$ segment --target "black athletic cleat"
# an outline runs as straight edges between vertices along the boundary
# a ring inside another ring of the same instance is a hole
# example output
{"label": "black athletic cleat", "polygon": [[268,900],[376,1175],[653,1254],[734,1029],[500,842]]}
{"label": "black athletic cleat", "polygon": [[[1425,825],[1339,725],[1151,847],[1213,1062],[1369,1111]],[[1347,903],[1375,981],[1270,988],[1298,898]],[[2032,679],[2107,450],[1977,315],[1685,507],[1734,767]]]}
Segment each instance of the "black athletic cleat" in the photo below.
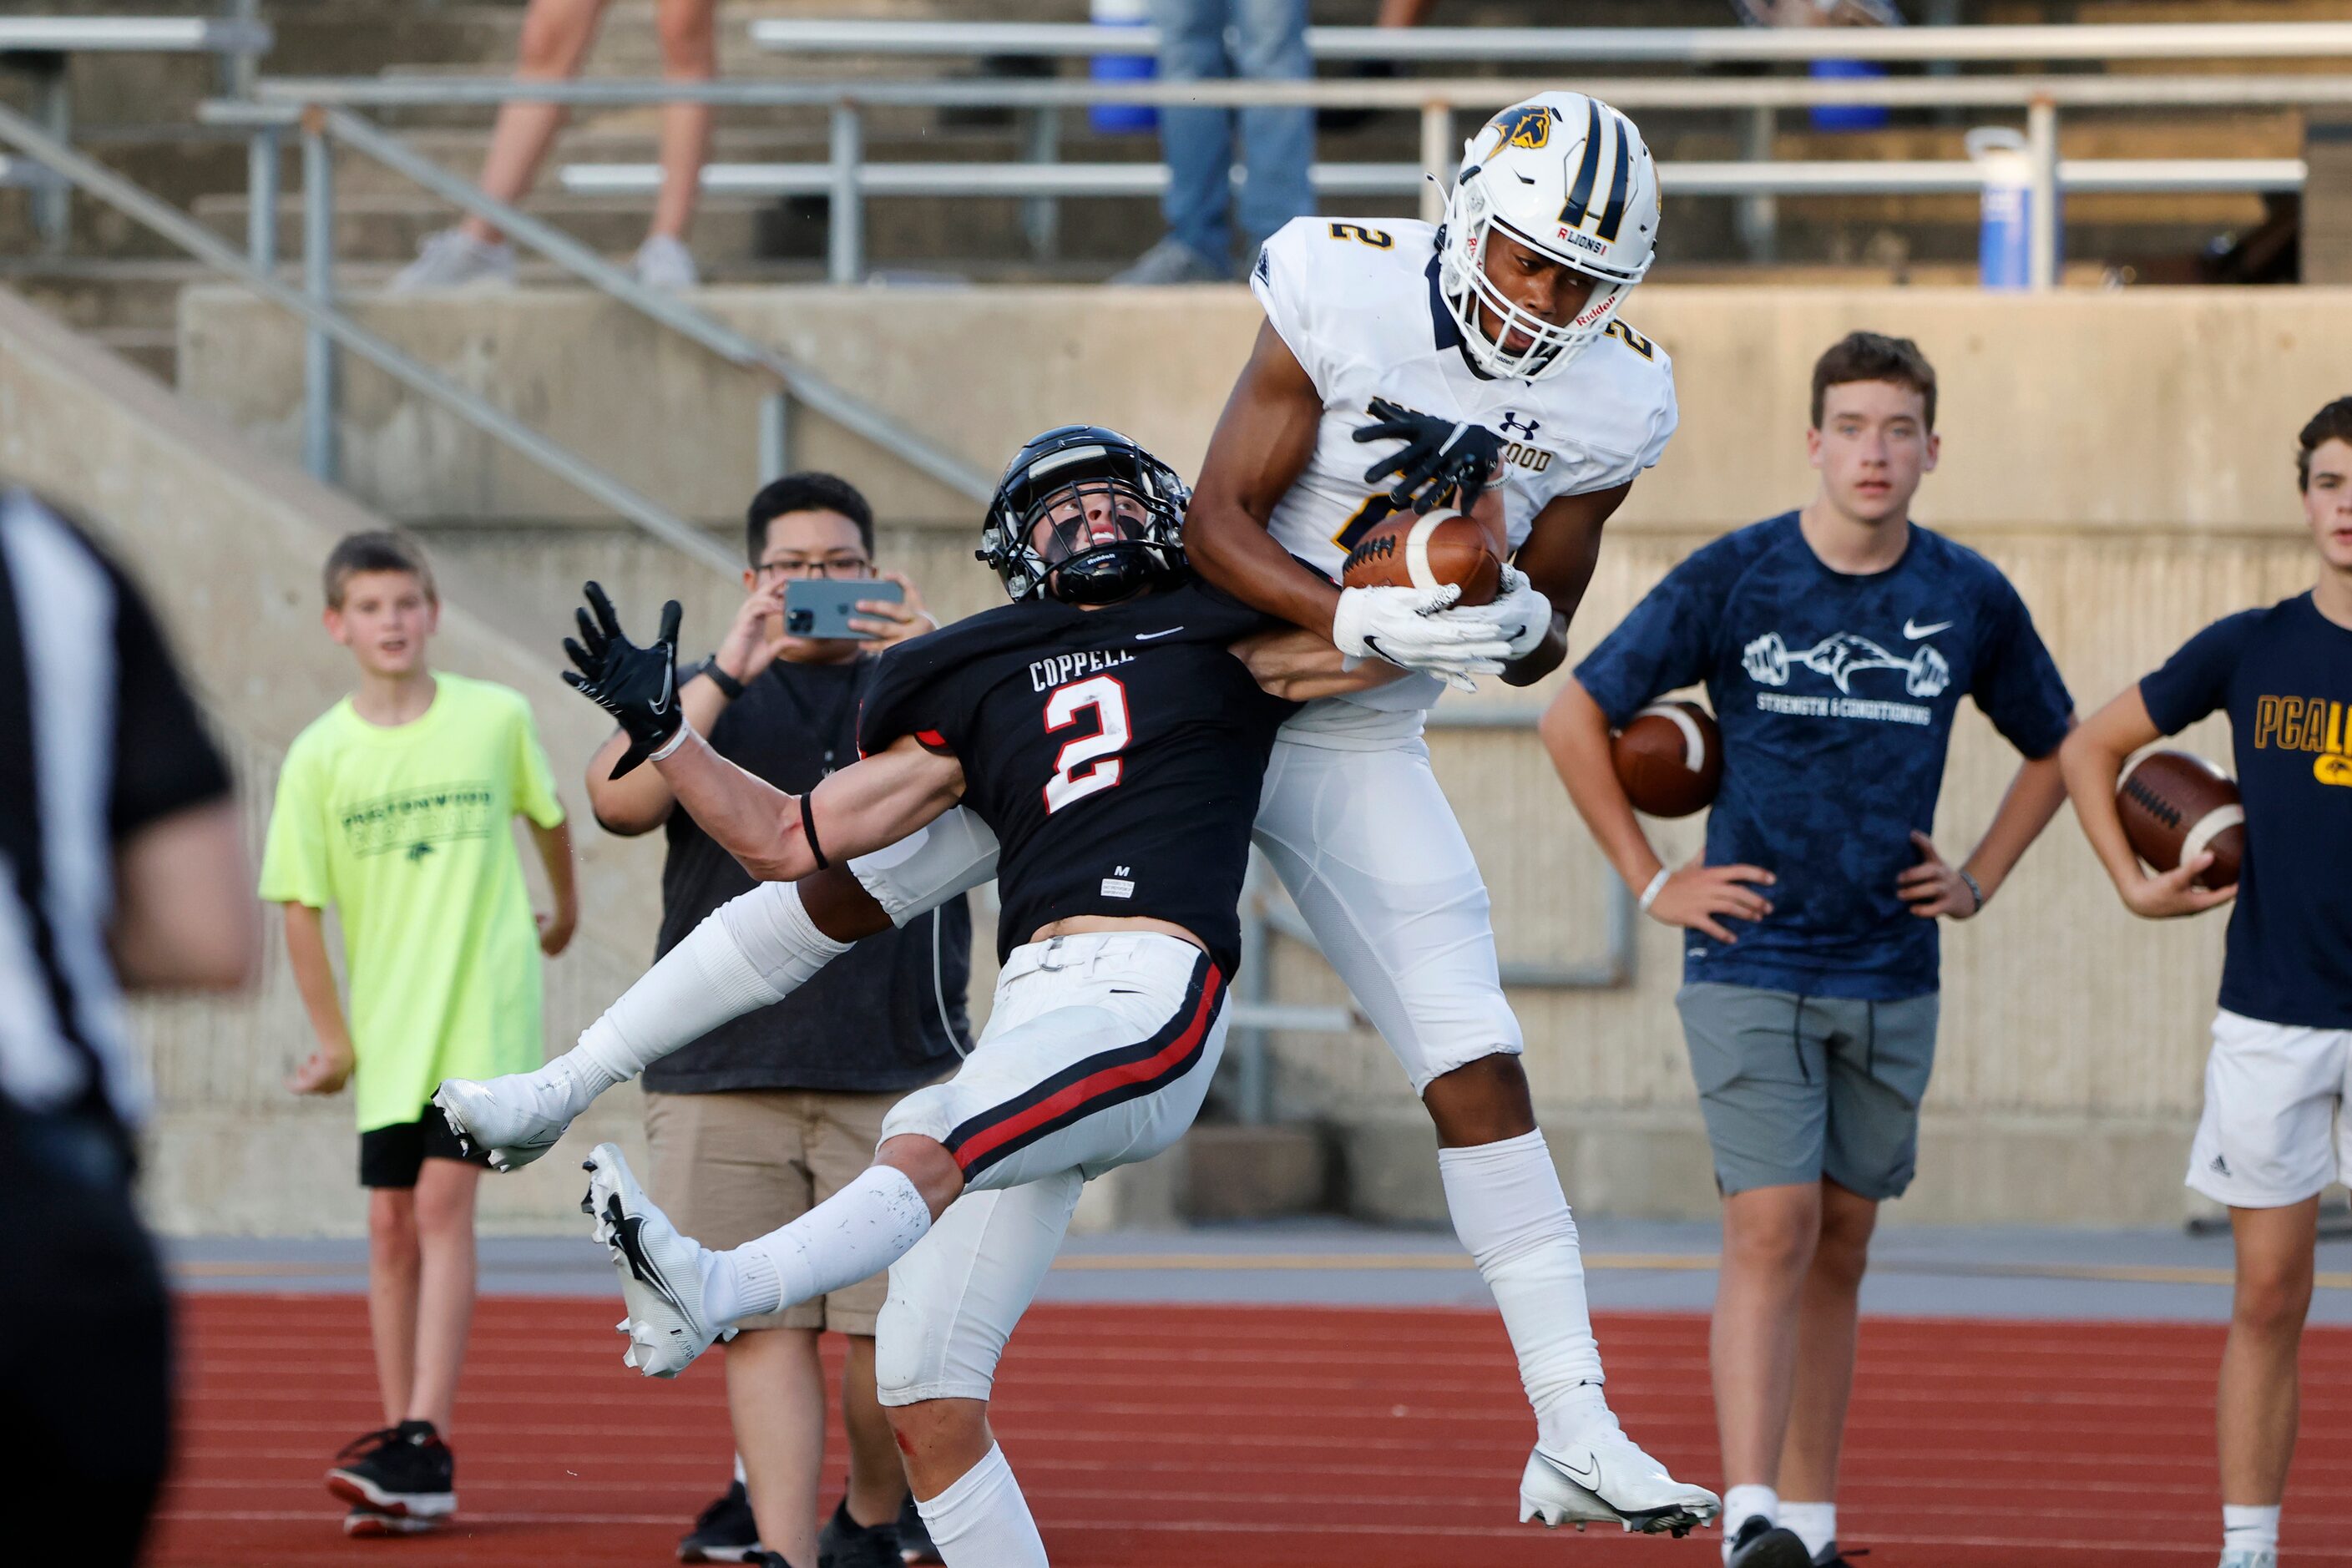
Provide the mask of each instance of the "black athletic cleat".
{"label": "black athletic cleat", "polygon": [[337,1456],[339,1463],[328,1472],[326,1487],[337,1498],[376,1512],[406,1520],[430,1521],[448,1517],[456,1509],[453,1455],[431,1422],[413,1420],[366,1434],[345,1447]]}
{"label": "black athletic cleat", "polygon": [[757,1526],[743,1482],[734,1480],[724,1493],[699,1512],[690,1531],[678,1542],[677,1557],[682,1563],[737,1563],[752,1562],[761,1550]]}
{"label": "black athletic cleat", "polygon": [[1740,1524],[1732,1539],[1725,1568],[1813,1568],[1813,1559],[1800,1536],[1790,1530],[1772,1524],[1761,1515],[1751,1515]]}
{"label": "black athletic cleat", "polygon": [[821,1532],[818,1543],[818,1568],[900,1568],[900,1528],[896,1518],[873,1527],[860,1526],[848,1515],[845,1498]]}
{"label": "black athletic cleat", "polygon": [[940,1564],[944,1561],[932,1542],[928,1527],[910,1494],[901,1508],[898,1523],[899,1558],[904,1564]]}

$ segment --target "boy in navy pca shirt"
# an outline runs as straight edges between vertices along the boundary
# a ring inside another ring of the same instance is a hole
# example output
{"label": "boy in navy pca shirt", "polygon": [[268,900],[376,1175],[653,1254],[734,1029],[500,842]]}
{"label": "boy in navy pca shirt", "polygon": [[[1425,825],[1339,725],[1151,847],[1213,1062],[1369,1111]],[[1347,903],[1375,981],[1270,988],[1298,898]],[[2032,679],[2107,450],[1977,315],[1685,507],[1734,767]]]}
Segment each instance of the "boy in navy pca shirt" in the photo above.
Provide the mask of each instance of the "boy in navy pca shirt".
{"label": "boy in navy pca shirt", "polygon": [[[2165,665],[2100,709],[2065,745],[2063,761],[2077,816],[2128,909],[2150,919],[2197,913],[2234,898],[2201,1116],[2186,1183],[2231,1210],[2237,1293],[2219,1383],[2219,1445],[2225,1531],[2221,1568],[2274,1568],[2281,1501],[2296,1431],[2298,1346],[2313,1289],[2318,1195],[2331,1181],[2352,1178],[2352,910],[2344,892],[2352,883],[2352,397],[2323,407],[2300,432],[2296,473],[2305,518],[2323,563],[2312,591],[2223,618],[2192,637]],[[2143,871],[2125,837],[2114,796],[2126,756],[2218,710],[2227,710],[2245,818],[2246,846],[2235,890],[2194,887],[2210,851],[2165,875]]]}
{"label": "boy in navy pca shirt", "polygon": [[[1937,1020],[1938,917],[1971,918],[1993,893],[2064,798],[2056,753],[2072,722],[2072,702],[2021,600],[1996,567],[1977,553],[1908,522],[1909,501],[1937,458],[1935,373],[1912,342],[1857,331],[1830,349],[1814,367],[1809,454],[1822,480],[1810,505],[1724,536],[1680,563],[1580,667],[1543,721],[1544,737],[1580,813],[1649,915],[1690,931],[1680,1007],[1723,1197],[1724,1248],[1710,1361],[1725,1465],[1727,1560],[1738,1568],[1798,1568],[1835,1563],[1835,1469],[1853,1372],[1856,1300],[1877,1206],[1910,1184]],[[1701,859],[1669,872],[1650,847],[1610,761],[1610,733],[1665,692],[1703,681],[1723,732],[1724,771]],[[1972,698],[2027,760],[1975,853],[1958,868],[1945,862],[1929,837],[1952,724],[1962,698]]]}

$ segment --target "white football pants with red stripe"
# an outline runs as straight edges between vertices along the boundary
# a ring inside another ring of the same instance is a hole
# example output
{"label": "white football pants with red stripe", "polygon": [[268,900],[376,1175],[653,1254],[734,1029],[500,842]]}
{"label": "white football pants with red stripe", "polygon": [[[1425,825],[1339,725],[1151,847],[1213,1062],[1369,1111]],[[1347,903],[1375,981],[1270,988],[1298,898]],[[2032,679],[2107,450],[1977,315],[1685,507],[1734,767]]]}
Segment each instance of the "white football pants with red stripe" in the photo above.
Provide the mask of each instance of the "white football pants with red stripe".
{"label": "white football pants with red stripe", "polygon": [[1125,931],[1061,937],[1016,948],[1001,972],[988,1026],[952,1079],[909,1093],[886,1117],[881,1137],[918,1134],[943,1143],[965,1172],[967,1190],[890,1271],[890,1293],[877,1327],[877,1382],[883,1405],[901,1405],[940,1397],[988,1399],[1000,1352],[1056,1252],[1086,1179],[1165,1151],[1188,1129],[1200,1109],[1226,1038],[1225,977],[1201,950],[1170,936]]}

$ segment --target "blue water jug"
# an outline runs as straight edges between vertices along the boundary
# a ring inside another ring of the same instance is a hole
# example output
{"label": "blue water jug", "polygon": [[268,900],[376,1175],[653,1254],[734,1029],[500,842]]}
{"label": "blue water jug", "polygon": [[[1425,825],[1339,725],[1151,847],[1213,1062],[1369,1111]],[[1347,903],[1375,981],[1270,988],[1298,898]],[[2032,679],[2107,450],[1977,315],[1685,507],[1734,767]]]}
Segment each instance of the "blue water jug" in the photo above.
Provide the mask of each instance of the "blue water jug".
{"label": "blue water jug", "polygon": [[[1157,110],[1147,104],[1095,104],[1087,109],[1088,124],[1095,132],[1107,134],[1148,133],[1157,129]],[[1089,61],[1089,76],[1098,81],[1149,80],[1157,77],[1157,58],[1150,54],[1095,55]],[[1149,0],[1090,0],[1090,18],[1095,25],[1141,27],[1150,24]]]}

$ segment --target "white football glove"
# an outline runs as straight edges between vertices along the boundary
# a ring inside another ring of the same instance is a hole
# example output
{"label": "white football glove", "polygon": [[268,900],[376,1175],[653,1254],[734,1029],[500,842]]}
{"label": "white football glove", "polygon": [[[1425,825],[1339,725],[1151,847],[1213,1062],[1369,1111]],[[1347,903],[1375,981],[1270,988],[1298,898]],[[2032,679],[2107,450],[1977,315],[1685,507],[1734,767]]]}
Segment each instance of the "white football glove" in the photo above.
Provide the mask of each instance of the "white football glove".
{"label": "white football glove", "polygon": [[1528,577],[1508,563],[1501,567],[1500,594],[1491,604],[1481,607],[1480,613],[1492,616],[1504,632],[1511,661],[1519,659],[1533,652],[1549,633],[1554,614],[1549,599],[1535,587]]}
{"label": "white football glove", "polygon": [[1444,675],[1496,672],[1509,649],[1501,626],[1486,607],[1457,611],[1460,588],[1450,584],[1426,590],[1406,587],[1345,588],[1340,592],[1334,617],[1332,639],[1340,651],[1353,658],[1378,658],[1401,667]]}

